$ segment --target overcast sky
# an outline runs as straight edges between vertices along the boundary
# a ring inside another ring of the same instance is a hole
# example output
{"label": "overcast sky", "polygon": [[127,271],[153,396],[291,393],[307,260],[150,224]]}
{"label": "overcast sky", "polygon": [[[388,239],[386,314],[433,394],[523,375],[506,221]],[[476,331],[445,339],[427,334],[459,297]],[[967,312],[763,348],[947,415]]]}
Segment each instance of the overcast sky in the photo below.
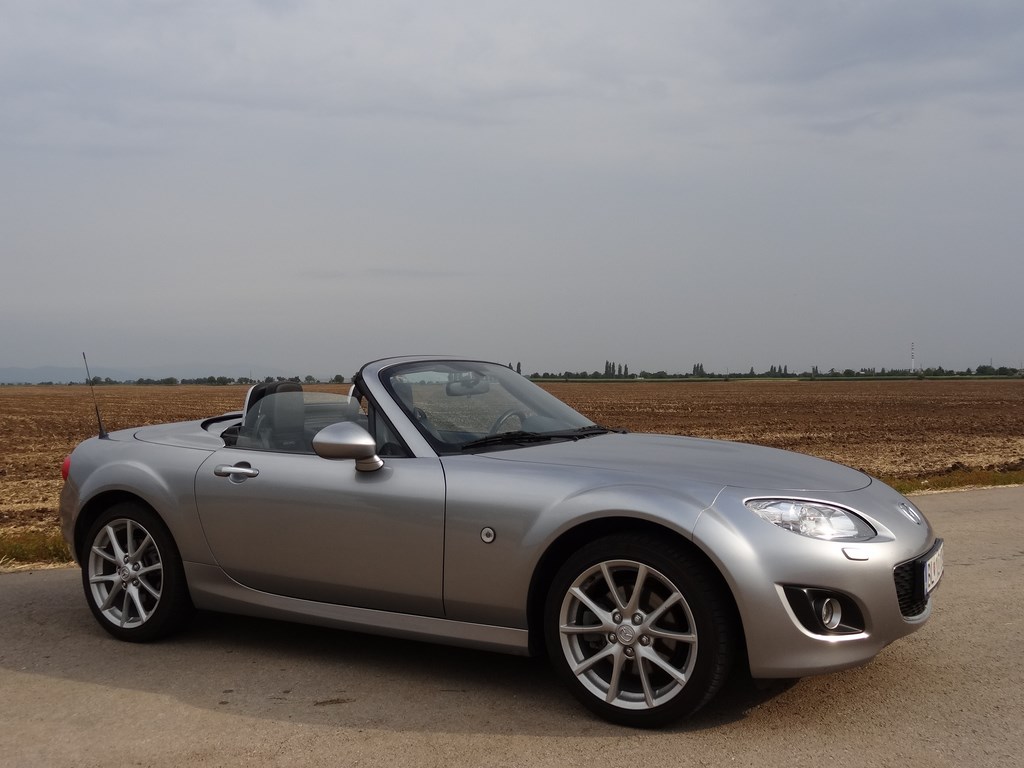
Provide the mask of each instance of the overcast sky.
{"label": "overcast sky", "polygon": [[0,366],[77,365],[84,349],[93,367],[252,365],[347,376],[372,357],[416,353],[452,353],[523,364],[524,371],[602,370],[606,359],[649,370],[687,371],[698,361],[708,370],[909,367],[911,342],[924,366],[1020,365],[1024,357],[1024,3],[1016,0],[551,2],[448,2],[12,0],[0,8]]}

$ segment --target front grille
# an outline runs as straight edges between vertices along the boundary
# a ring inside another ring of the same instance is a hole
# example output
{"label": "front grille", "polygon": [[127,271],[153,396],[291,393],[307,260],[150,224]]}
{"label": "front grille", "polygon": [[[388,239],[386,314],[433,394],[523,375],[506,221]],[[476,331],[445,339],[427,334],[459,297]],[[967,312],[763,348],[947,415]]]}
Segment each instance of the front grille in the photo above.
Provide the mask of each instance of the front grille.
{"label": "front grille", "polygon": [[919,616],[927,609],[928,599],[920,596],[923,589],[918,583],[920,570],[917,559],[896,566],[894,570],[894,580],[901,612],[904,617],[909,618]]}

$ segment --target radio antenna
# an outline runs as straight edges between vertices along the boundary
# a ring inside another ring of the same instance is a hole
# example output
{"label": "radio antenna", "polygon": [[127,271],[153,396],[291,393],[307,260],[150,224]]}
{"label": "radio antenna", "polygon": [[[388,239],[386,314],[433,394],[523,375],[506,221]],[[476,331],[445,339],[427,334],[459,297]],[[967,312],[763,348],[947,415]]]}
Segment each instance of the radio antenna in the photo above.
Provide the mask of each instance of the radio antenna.
{"label": "radio antenna", "polygon": [[90,388],[94,405],[97,420],[99,429],[99,439],[108,439],[108,435],[103,425],[94,388],[93,382],[84,351],[82,354],[87,374],[87,382]]}

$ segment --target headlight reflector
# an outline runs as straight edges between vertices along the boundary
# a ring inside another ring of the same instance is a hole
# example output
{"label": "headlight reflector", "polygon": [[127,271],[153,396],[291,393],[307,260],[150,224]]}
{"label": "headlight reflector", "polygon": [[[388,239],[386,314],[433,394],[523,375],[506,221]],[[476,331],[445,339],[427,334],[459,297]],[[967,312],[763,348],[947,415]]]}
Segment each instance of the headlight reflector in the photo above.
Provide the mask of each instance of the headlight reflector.
{"label": "headlight reflector", "polygon": [[836,506],[815,502],[787,499],[752,499],[745,502],[745,506],[765,520],[789,531],[813,538],[826,540],[859,541],[870,539],[876,535],[875,530],[863,520],[853,513]]}

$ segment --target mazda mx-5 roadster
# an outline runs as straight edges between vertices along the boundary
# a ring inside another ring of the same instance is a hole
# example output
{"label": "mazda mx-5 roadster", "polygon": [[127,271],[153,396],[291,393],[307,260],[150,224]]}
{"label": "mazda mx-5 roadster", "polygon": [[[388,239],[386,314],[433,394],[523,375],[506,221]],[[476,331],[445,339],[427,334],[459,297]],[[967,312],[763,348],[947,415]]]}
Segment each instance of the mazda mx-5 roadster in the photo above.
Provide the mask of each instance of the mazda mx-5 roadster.
{"label": "mazda mx-5 roadster", "polygon": [[808,456],[752,445],[618,430],[598,425],[504,365],[461,359],[404,356],[365,364],[346,395],[307,391],[291,380],[253,385],[239,411],[188,422],[121,430],[86,440],[65,460],[61,512],[63,532],[81,569],[86,600],[99,625],[122,641],[153,641],[181,628],[197,608],[513,653],[546,655],[573,695],[598,715],[620,724],[650,728],[689,716],[712,698],[735,666],[745,664],[754,678],[793,678],[865,664],[890,643],[922,627],[931,613],[931,597],[942,576],[943,542],[911,501],[862,472]]}

